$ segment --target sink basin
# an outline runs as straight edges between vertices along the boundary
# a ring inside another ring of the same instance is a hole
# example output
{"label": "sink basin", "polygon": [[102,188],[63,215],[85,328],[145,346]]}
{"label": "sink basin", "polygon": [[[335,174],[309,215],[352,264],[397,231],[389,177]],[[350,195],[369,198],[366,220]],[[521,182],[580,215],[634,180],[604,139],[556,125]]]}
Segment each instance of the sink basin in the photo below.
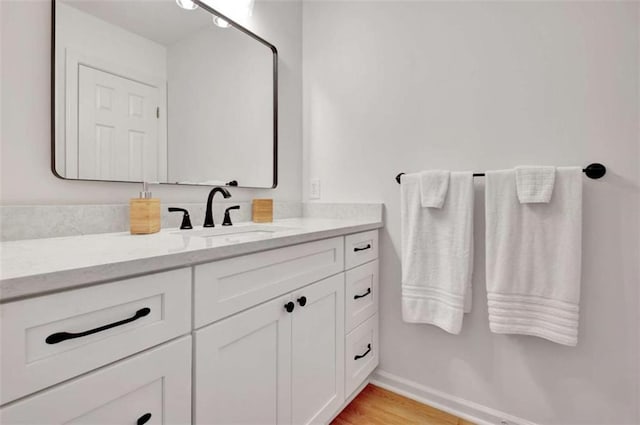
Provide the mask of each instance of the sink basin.
{"label": "sink basin", "polygon": [[186,236],[210,239],[222,239],[226,242],[235,243],[270,238],[279,233],[293,230],[293,228],[279,226],[263,225],[248,225],[244,226],[225,227],[205,228],[197,230],[188,230],[174,233]]}

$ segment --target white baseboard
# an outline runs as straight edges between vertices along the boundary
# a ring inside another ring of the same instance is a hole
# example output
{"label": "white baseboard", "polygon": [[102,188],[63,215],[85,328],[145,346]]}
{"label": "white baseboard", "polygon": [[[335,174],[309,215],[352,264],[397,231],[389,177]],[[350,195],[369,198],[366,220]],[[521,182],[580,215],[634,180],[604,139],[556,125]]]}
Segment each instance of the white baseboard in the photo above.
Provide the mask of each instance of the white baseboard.
{"label": "white baseboard", "polygon": [[381,370],[376,370],[372,375],[370,380],[371,384],[375,385],[428,405],[479,425],[537,425],[532,422],[505,413],[458,397],[453,396]]}
{"label": "white baseboard", "polygon": [[369,378],[367,378],[352,394],[348,396],[342,405],[326,424],[329,424],[351,403],[370,382]]}

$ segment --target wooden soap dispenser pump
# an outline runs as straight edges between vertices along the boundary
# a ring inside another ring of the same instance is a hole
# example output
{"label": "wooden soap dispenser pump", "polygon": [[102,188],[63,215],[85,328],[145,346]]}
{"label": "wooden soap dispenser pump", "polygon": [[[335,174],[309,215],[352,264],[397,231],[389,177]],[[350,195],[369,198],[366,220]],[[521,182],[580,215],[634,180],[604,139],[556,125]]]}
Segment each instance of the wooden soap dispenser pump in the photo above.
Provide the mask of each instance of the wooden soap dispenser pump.
{"label": "wooden soap dispenser pump", "polygon": [[140,193],[139,198],[130,199],[130,234],[149,234],[159,232],[161,227],[160,220],[160,199],[156,198],[152,198],[152,194],[148,189],[148,183],[143,181],[143,189]]}

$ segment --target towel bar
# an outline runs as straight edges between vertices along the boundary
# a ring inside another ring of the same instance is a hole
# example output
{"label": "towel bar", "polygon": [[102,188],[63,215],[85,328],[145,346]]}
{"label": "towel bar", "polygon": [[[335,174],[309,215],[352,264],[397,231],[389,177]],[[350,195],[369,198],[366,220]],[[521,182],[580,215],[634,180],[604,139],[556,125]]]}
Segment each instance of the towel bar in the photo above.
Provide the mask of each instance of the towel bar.
{"label": "towel bar", "polygon": [[[606,174],[606,168],[603,164],[597,163],[592,163],[582,170],[586,175],[588,177],[592,179],[598,179],[602,177]],[[400,173],[394,178],[399,185],[401,181],[401,176],[406,173]],[[485,176],[485,173],[473,173],[473,177],[481,177]]]}

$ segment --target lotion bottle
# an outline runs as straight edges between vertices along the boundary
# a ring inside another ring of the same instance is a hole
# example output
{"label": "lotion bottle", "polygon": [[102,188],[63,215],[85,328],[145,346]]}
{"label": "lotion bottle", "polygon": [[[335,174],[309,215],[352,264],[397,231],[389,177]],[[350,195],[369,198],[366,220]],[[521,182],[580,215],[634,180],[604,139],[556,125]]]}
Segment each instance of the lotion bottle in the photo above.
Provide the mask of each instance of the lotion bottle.
{"label": "lotion bottle", "polygon": [[160,216],[160,199],[156,198],[152,198],[152,194],[148,189],[148,183],[144,182],[143,189],[138,198],[130,199],[130,234],[150,234],[159,232],[161,227]]}

